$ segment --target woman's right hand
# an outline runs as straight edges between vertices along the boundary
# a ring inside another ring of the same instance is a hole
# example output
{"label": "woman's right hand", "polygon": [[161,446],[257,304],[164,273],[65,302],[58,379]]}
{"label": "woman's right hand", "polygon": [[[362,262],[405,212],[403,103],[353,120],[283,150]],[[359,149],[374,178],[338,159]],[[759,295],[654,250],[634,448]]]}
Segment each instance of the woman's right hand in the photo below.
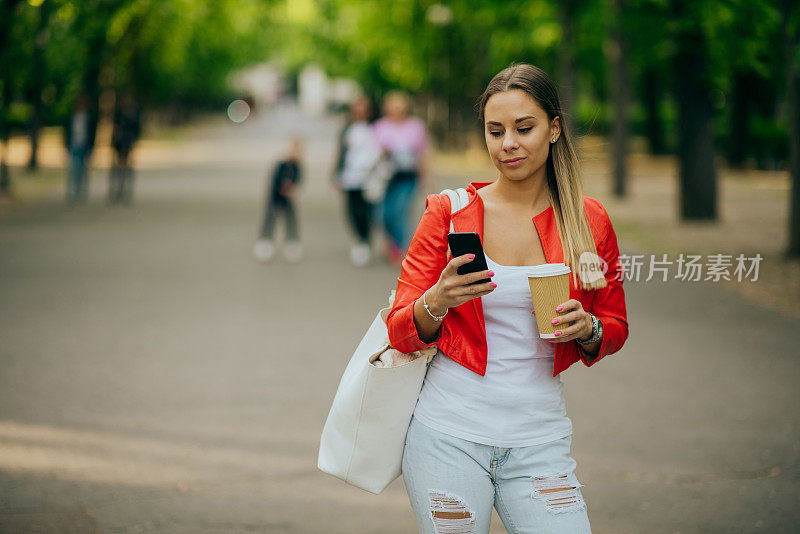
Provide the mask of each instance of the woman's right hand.
{"label": "woman's right hand", "polygon": [[467,254],[452,258],[440,275],[438,282],[428,290],[426,300],[432,313],[439,315],[444,314],[447,309],[458,306],[472,299],[483,296],[493,291],[497,284],[493,282],[488,282],[481,284],[468,285],[474,282],[495,276],[492,271],[486,270],[462,275],[457,272],[457,268],[474,260],[475,254]]}

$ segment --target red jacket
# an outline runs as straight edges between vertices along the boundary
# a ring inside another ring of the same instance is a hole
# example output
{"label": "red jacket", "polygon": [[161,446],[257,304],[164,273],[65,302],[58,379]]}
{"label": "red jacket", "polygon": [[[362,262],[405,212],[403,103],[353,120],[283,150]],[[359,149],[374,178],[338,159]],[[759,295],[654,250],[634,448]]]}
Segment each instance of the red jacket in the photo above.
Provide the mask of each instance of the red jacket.
{"label": "red jacket", "polygon": [[[433,342],[428,344],[420,340],[413,318],[414,303],[424,292],[435,284],[447,263],[446,253],[450,219],[450,202],[447,194],[428,195],[426,202],[426,208],[402,265],[393,306],[387,318],[388,333],[391,345],[401,352],[408,353],[435,345],[445,354],[456,362],[481,375],[485,374],[487,359],[487,345],[481,297],[476,298],[449,310]],[[622,281],[617,279],[619,270],[619,254],[616,236],[606,212],[598,200],[584,196],[584,208],[598,253],[610,266],[605,274],[608,284],[605,288],[585,291],[573,286],[573,275],[570,273],[570,298],[579,300],[585,310],[594,314],[603,324],[603,336],[599,353],[590,360],[575,341],[555,343],[554,376],[581,359],[589,367],[605,356],[619,351],[629,335]],[[469,204],[452,215],[455,232],[476,232],[483,241],[483,202],[476,190],[492,182],[473,182],[468,186]],[[546,262],[555,263],[565,261],[552,206],[532,218],[542,244]]]}

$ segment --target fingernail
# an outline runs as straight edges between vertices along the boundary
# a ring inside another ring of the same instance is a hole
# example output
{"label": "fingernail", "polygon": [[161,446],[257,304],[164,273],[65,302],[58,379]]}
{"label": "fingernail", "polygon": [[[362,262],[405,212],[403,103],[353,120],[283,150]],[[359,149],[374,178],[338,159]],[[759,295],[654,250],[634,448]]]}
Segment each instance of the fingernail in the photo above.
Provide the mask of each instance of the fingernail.
{"label": "fingernail", "polygon": [[496,274],[492,271],[489,271],[489,273],[488,273],[490,277],[496,276],[494,275]]}
{"label": "fingernail", "polygon": [[470,254],[469,257],[469,259],[473,259],[475,258],[475,254]]}
{"label": "fingernail", "polygon": [[560,336],[561,335],[561,331],[556,331],[555,334],[556,336]]}
{"label": "fingernail", "polygon": [[497,286],[497,284],[495,283],[491,283],[491,287],[496,288]]}
{"label": "fingernail", "polygon": [[562,306],[560,306],[556,308],[557,313],[558,312],[562,311]]}
{"label": "fingernail", "polygon": [[553,325],[558,324],[558,320],[557,319],[553,319],[552,322]]}

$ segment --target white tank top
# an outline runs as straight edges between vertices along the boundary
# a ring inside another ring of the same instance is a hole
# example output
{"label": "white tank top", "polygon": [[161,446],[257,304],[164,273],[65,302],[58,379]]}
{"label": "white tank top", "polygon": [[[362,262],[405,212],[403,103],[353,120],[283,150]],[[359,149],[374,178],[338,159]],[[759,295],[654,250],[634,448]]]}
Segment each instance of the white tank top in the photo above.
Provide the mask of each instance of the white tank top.
{"label": "white tank top", "polygon": [[562,438],[572,433],[571,421],[566,415],[561,378],[552,376],[555,345],[540,338],[533,309],[527,275],[528,266],[501,266],[487,257],[487,265],[496,275],[492,278],[498,285],[495,290],[482,298],[488,353],[485,377],[480,375],[455,362],[439,351],[430,364],[414,414],[420,422],[434,429],[459,438],[487,445],[507,448],[535,445]]}

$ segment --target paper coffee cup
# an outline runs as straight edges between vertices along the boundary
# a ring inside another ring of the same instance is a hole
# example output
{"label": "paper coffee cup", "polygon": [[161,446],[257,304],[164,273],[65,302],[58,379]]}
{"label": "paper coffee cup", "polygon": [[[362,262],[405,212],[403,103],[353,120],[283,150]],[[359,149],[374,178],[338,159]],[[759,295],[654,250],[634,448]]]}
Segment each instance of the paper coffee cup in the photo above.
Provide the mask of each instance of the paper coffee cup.
{"label": "paper coffee cup", "polygon": [[571,272],[571,268],[563,263],[549,263],[535,266],[528,271],[528,279],[540,337],[546,339],[556,338],[555,331],[563,329],[563,325],[553,325],[551,320],[565,313],[556,312],[556,307],[569,300],[569,276]]}

